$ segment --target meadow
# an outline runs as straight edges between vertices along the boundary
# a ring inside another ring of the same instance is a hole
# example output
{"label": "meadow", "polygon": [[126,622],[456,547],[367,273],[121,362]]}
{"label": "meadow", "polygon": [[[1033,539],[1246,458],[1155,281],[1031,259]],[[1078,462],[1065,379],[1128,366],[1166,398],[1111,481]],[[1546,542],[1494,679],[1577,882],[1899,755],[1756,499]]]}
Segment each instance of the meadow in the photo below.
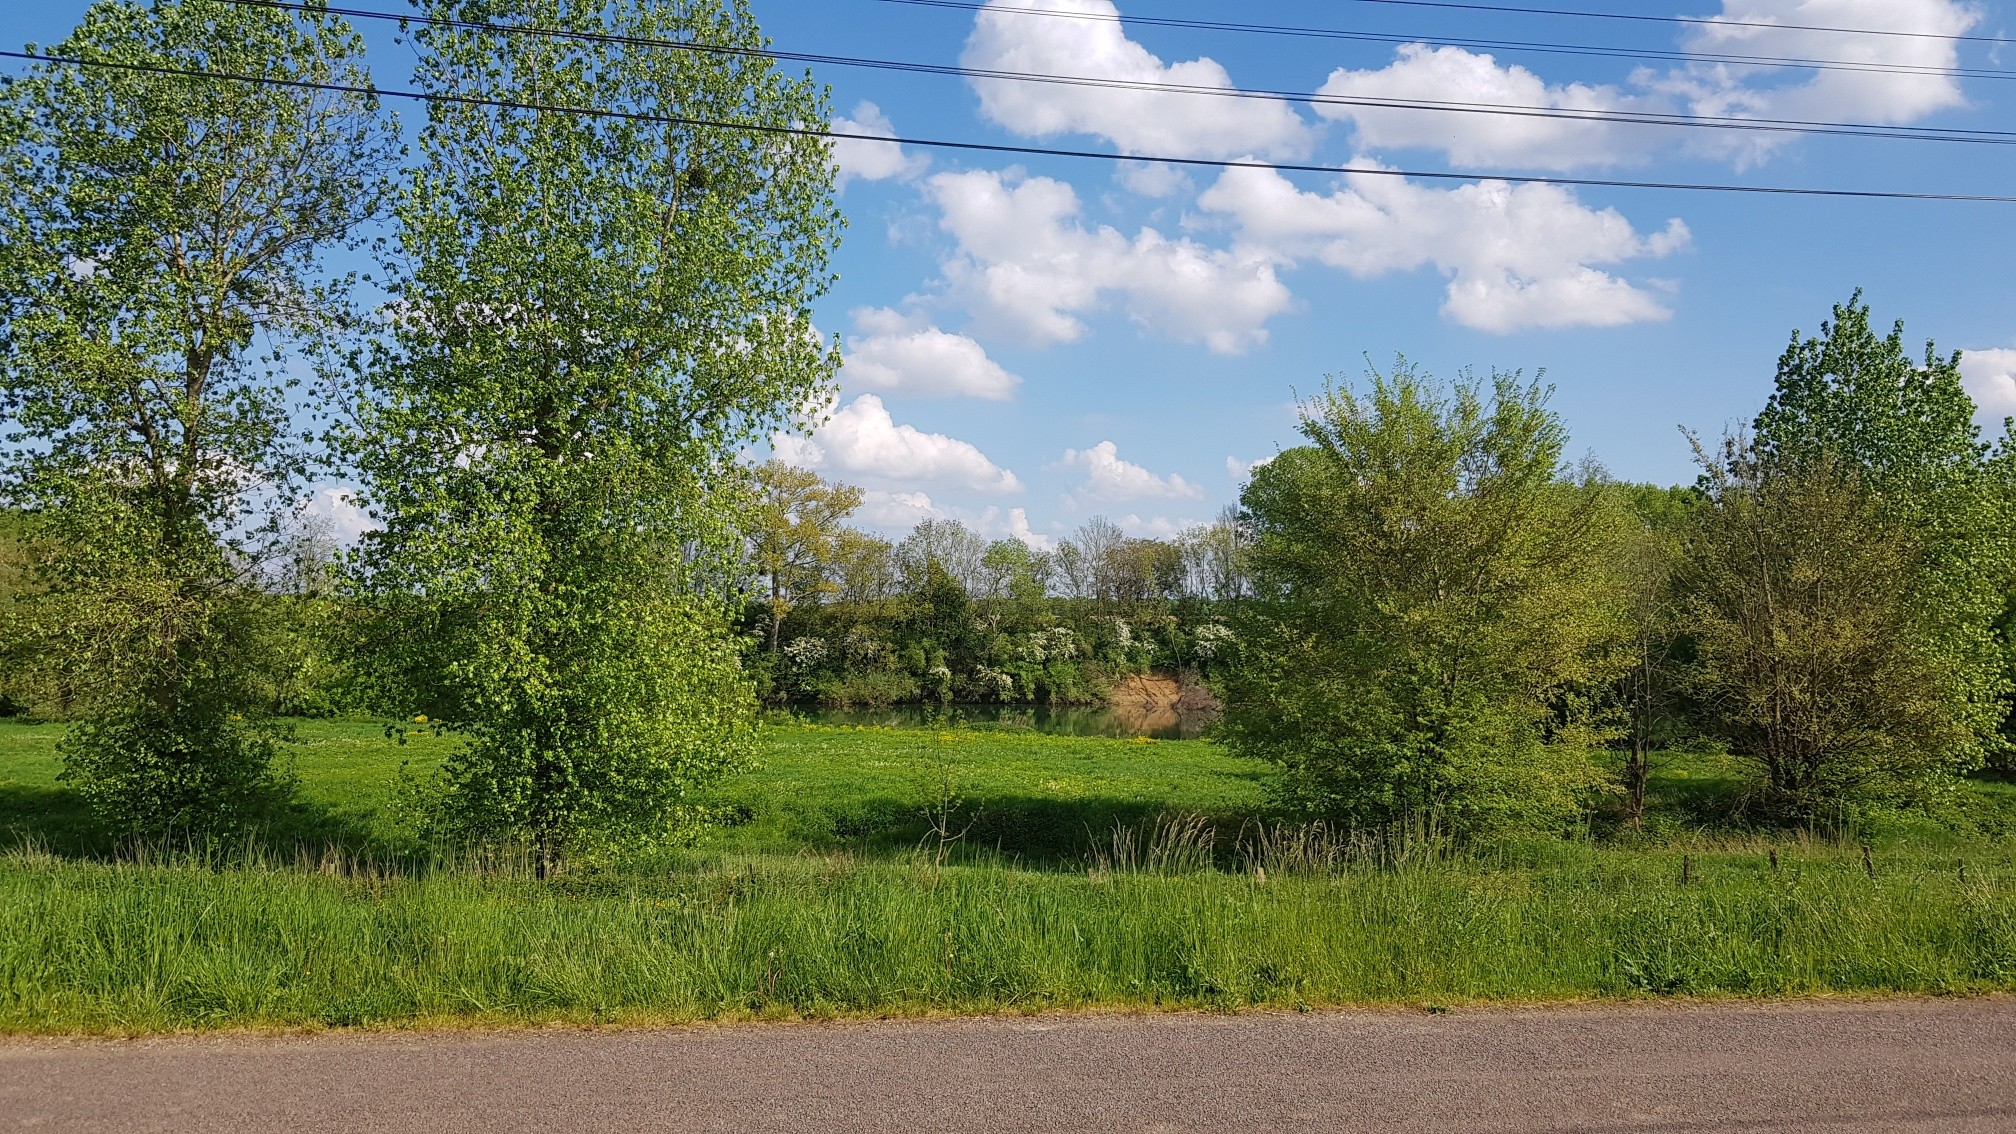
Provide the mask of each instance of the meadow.
{"label": "meadow", "polygon": [[201,848],[127,848],[92,827],[56,776],[56,726],[0,725],[0,1030],[131,1033],[221,1027],[676,1021],[1046,1010],[1398,1004],[1438,1009],[1468,1003],[1662,996],[1966,993],[2016,988],[2016,790],[1972,782],[1941,816],[1892,816],[1827,838],[1711,824],[1736,786],[1733,767],[1710,757],[1672,758],[1658,770],[1645,832],[1604,828],[1458,851],[1433,841],[1400,847],[1267,823],[1264,770],[1201,740],[1137,742],[973,729],[844,729],[782,724],[767,731],[760,766],[721,786],[707,801],[727,823],[692,843],[537,881],[516,860],[430,857],[411,845],[397,816],[399,770],[424,775],[453,741],[420,734],[395,744],[377,722],[299,722],[293,748],[300,802],[255,844]]}

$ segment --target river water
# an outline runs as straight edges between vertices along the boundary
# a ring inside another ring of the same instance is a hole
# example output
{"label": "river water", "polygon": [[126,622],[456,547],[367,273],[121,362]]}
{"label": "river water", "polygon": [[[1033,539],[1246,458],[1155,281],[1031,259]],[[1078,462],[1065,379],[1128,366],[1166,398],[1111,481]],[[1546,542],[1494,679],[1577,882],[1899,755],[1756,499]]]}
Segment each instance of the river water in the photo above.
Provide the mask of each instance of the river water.
{"label": "river water", "polygon": [[817,724],[929,728],[970,727],[1033,731],[1043,734],[1116,738],[1197,739],[1216,719],[1216,714],[1180,713],[1168,706],[1145,710],[1108,707],[1017,706],[994,704],[957,704],[938,706],[907,705],[878,709],[799,708],[793,715]]}

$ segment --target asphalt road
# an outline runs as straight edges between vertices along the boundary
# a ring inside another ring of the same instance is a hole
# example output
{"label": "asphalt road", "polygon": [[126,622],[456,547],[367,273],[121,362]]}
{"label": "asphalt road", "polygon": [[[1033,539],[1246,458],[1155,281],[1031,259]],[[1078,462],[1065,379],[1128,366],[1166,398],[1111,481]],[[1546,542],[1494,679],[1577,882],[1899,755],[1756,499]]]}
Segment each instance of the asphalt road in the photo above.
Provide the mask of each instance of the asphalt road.
{"label": "asphalt road", "polygon": [[1403,1131],[1407,1132],[2016,1131],[2016,999],[1458,1011],[1440,1015],[1358,1012],[1241,1015],[1079,1016],[612,1031],[434,1032],[142,1040],[0,1040],[0,1130],[252,1132],[671,1131]]}

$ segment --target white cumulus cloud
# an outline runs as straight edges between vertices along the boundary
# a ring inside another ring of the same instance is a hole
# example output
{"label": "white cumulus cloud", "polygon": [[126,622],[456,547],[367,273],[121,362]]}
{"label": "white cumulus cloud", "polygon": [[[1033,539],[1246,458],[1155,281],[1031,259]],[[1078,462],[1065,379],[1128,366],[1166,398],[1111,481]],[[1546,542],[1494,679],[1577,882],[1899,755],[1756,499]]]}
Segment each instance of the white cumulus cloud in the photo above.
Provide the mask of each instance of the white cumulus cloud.
{"label": "white cumulus cloud", "polygon": [[1028,521],[1026,510],[1022,508],[1013,508],[1008,511],[1007,532],[1009,537],[1019,540],[1035,551],[1047,551],[1053,547],[1055,541],[1049,536],[1033,531]]}
{"label": "white cumulus cloud", "polygon": [[923,491],[864,490],[862,503],[851,518],[851,522],[898,538],[924,520],[956,520],[987,539],[1009,538],[1020,540],[1033,550],[1046,551],[1055,545],[1052,537],[1033,531],[1024,508],[1011,508],[1004,513],[997,505],[976,509],[938,500]]}
{"label": "white cumulus cloud", "polygon": [[971,443],[941,434],[925,432],[907,424],[896,423],[878,396],[864,393],[833,413],[809,440],[782,433],[772,438],[773,452],[782,460],[811,469],[829,469],[843,475],[913,485],[921,482],[987,493],[1020,492],[1023,486],[1014,473],[995,464]]}
{"label": "white cumulus cloud", "polygon": [[887,530],[906,530],[926,519],[944,518],[946,514],[934,504],[929,495],[923,492],[868,490],[863,493],[862,504],[855,514],[857,520],[870,526]]}
{"label": "white cumulus cloud", "polygon": [[1116,444],[1109,440],[1084,450],[1066,449],[1059,463],[1064,467],[1085,469],[1086,479],[1079,491],[1086,498],[1103,501],[1119,501],[1149,498],[1201,499],[1204,494],[1202,488],[1175,474],[1160,478],[1144,467],[1118,457]]}
{"label": "white cumulus cloud", "polygon": [[807,469],[818,469],[824,464],[825,454],[818,444],[811,439],[794,434],[780,432],[772,436],[771,447],[772,457],[784,463]]}
{"label": "white cumulus cloud", "polygon": [[341,486],[325,485],[315,489],[302,507],[301,514],[323,525],[330,536],[343,545],[353,544],[365,534],[381,529],[383,525],[358,504],[353,490]]}
{"label": "white cumulus cloud", "polygon": [[[1966,105],[1957,77],[1950,72],[1958,66],[1958,44],[1948,37],[1965,34],[1981,20],[1980,10],[1958,0],[1726,0],[1715,22],[1695,27],[1685,47],[1692,52],[1828,60],[1883,66],[1894,70],[1784,68],[1767,71],[1764,80],[1753,79],[1751,70],[1697,69],[1698,110],[1765,117],[1871,121],[1894,124],[1916,121],[1938,111]],[[1782,25],[1828,26],[1912,33],[1908,35],[1843,35]],[[1767,80],[1792,76],[1796,81],[1776,84]]]}
{"label": "white cumulus cloud", "polygon": [[[1421,148],[1441,150],[1456,165],[1474,169],[1509,165],[1557,170],[1641,161],[1653,147],[1673,141],[1680,130],[1554,117],[1320,102],[1314,107],[1321,116],[1354,123],[1360,149]],[[1658,111],[1668,109],[1664,101],[1625,93],[1606,85],[1550,85],[1523,66],[1500,66],[1492,56],[1459,48],[1409,44],[1398,48],[1393,63],[1379,70],[1337,69],[1317,93],[1339,98],[1453,103],[1563,111]]]}
{"label": "white cumulus cloud", "polygon": [[[878,181],[892,179],[909,180],[921,175],[929,164],[928,156],[906,153],[898,143],[872,141],[859,138],[835,138],[833,142],[833,159],[838,170],[838,181],[843,186],[851,179]],[[830,128],[836,133],[888,138],[897,136],[893,125],[875,103],[862,100],[856,107],[851,117],[834,117]]]}
{"label": "white cumulus cloud", "polygon": [[1594,266],[1663,256],[1688,243],[1688,229],[1676,218],[1662,231],[1643,236],[1615,209],[1590,209],[1561,187],[1485,181],[1447,190],[1425,188],[1401,178],[1368,174],[1350,175],[1328,194],[1303,192],[1274,170],[1230,169],[1198,199],[1200,207],[1232,219],[1244,246],[1265,250],[1289,263],[1310,257],[1364,279],[1432,265],[1449,279],[1443,314],[1464,326],[1500,333],[1531,327],[1608,326],[1667,319],[1671,313],[1657,295]]}
{"label": "white cumulus cloud", "polygon": [[1118,518],[1114,521],[1127,535],[1140,538],[1172,539],[1187,529],[1196,526],[1197,521],[1159,517],[1145,517],[1135,514],[1129,514]]}
{"label": "white cumulus cloud", "polygon": [[1009,400],[1022,379],[994,362],[978,342],[967,336],[946,332],[933,325],[923,325],[890,308],[859,308],[851,314],[861,335],[848,344],[843,377],[852,384],[882,391],[934,396],[964,396],[994,400]]}
{"label": "white cumulus cloud", "polygon": [[926,189],[941,211],[941,228],[954,237],[958,250],[943,266],[950,287],[981,322],[1039,344],[1074,341],[1087,331],[1079,316],[1098,308],[1108,295],[1117,295],[1136,323],[1181,342],[1200,342],[1217,353],[1236,354],[1266,341],[1265,321],[1289,309],[1293,297],[1275,275],[1273,258],[1260,251],[1213,250],[1188,239],[1172,240],[1146,227],[1130,238],[1108,226],[1088,228],[1079,221],[1079,199],[1070,185],[1045,177],[1026,177],[1017,172],[976,171],[932,176]]}
{"label": "white cumulus cloud", "polygon": [[1228,476],[1235,480],[1244,480],[1254,471],[1268,464],[1273,460],[1272,456],[1261,457],[1250,461],[1243,461],[1233,456],[1226,456],[1225,465]]}
{"label": "white cumulus cloud", "polygon": [[1188,190],[1192,184],[1188,175],[1175,166],[1165,162],[1130,162],[1121,162],[1116,172],[1116,179],[1130,191],[1149,198],[1163,198]]}
{"label": "white cumulus cloud", "polygon": [[2000,348],[1962,352],[1960,367],[1963,384],[1977,405],[1980,417],[1997,422],[2009,416],[2016,416],[2016,349]]}
{"label": "white cumulus cloud", "polygon": [[[1677,46],[1696,59],[1665,69],[1639,68],[1624,85],[1548,82],[1523,66],[1498,63],[1490,54],[1417,43],[1397,47],[1392,63],[1379,69],[1337,69],[1318,93],[1336,98],[1401,100],[1564,111],[1670,114],[1708,117],[1907,124],[1967,103],[1956,70],[1961,60],[1953,37],[1974,28],[1982,14],[1961,0],[1725,0],[1713,23],[1692,27]],[[1750,165],[1797,138],[1797,133],[1769,131],[1679,128],[1449,109],[1411,109],[1318,102],[1318,115],[1354,123],[1359,149],[1416,148],[1439,150],[1454,164],[1468,168],[1513,167],[1563,170],[1634,163],[1662,151],[1685,151]],[[1847,67],[1760,66],[1715,61],[1715,55],[1840,61]],[[1796,25],[1912,32],[1907,36],[1849,35],[1799,29]]]}
{"label": "white cumulus cloud", "polygon": [[987,119],[1027,138],[1087,133],[1107,140],[1124,152],[1185,157],[1224,157],[1255,152],[1271,156],[1297,156],[1309,147],[1309,127],[1284,102],[1152,89],[1175,86],[1235,90],[1225,67],[1206,57],[1169,65],[1127,36],[1111,0],[992,0],[978,15],[961,60],[968,68],[1119,80],[1143,86],[1129,89],[981,78],[971,79]]}

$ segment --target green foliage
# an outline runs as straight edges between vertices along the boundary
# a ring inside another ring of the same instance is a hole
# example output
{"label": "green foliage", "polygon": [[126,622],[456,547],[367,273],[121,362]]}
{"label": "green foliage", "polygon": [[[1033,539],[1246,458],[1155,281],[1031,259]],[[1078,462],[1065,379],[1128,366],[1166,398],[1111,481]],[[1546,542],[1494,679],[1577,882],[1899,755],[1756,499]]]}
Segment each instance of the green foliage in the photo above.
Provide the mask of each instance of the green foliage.
{"label": "green foliage", "polygon": [[33,566],[26,538],[28,527],[25,517],[10,509],[0,509],[0,716],[12,716],[25,711],[34,683],[30,662],[33,650],[20,631],[25,601],[35,588]]}
{"label": "green foliage", "polygon": [[721,632],[715,603],[633,592],[620,568],[599,581],[594,568],[559,582],[579,597],[564,606],[526,603],[515,612],[564,631],[566,637],[498,638],[490,647],[468,641],[469,655],[448,665],[449,677],[464,689],[466,716],[450,719],[469,739],[444,765],[437,832],[460,841],[483,841],[505,833],[521,835],[549,856],[595,851],[682,834],[706,816],[694,803],[695,790],[747,761],[753,742],[756,704],[736,662],[740,645]]}
{"label": "green foliage", "polygon": [[[365,367],[370,377],[352,442],[383,529],[362,546],[360,587],[385,617],[371,633],[381,690],[470,738],[444,772],[439,815],[451,830],[532,844],[543,862],[612,843],[665,837],[690,820],[692,790],[748,756],[753,700],[725,623],[743,484],[735,453],[822,399],[838,360],[814,335],[808,305],[830,283],[826,263],[838,231],[827,148],[813,139],[451,101],[466,95],[783,128],[826,119],[821,93],[810,81],[786,79],[756,52],[764,41],[740,0],[621,6],[565,0],[513,0],[482,14],[577,33],[581,38],[530,37],[432,25],[416,32],[420,87],[440,96],[419,139],[420,161],[400,202],[395,319]],[[626,43],[626,37],[704,42],[720,52],[665,51]],[[456,0],[435,0],[422,11],[451,19],[467,13]]]}
{"label": "green foliage", "polygon": [[1244,593],[1244,550],[1234,517],[1191,528],[1172,541],[1127,538],[1113,522],[1097,516],[1052,551],[1015,538],[988,541],[957,520],[925,519],[897,544],[839,525],[859,501],[858,491],[774,461],[754,470],[761,503],[753,509],[749,566],[771,593],[744,606],[743,626],[766,645],[746,658],[766,701],[876,706],[904,700],[1079,704],[1100,700],[1114,679],[1153,668],[1208,676],[1226,668],[1237,651],[1223,609]]}
{"label": "green foliage", "polygon": [[821,674],[803,683],[803,687],[822,705],[840,708],[884,708],[917,700],[920,692],[918,679],[908,674],[886,670],[859,671]]}
{"label": "green foliage", "polygon": [[849,485],[828,484],[815,473],[773,459],[753,470],[758,505],[748,514],[749,566],[765,583],[765,599],[770,611],[769,651],[778,651],[780,626],[792,608],[836,589],[826,569],[840,554],[841,521],[862,503],[862,491]]}
{"label": "green foliage", "polygon": [[1621,714],[1626,753],[1621,774],[1625,818],[1634,825],[1642,822],[1654,753],[1692,740],[1692,707],[1681,688],[1680,673],[1692,657],[1692,642],[1684,633],[1676,605],[1680,598],[1677,572],[1681,545],[1688,526],[1705,497],[1697,488],[1664,488],[1648,485],[1619,484],[1611,487],[1630,520],[1617,556],[1627,628],[1624,646],[1627,664],[1611,694]]}
{"label": "green foliage", "polygon": [[2016,574],[2016,495],[2007,443],[1999,456],[1981,440],[1973,420],[1976,407],[1961,385],[1958,353],[1942,358],[1928,341],[1921,362],[1906,352],[1902,322],[1879,339],[1858,291],[1812,339],[1795,334],[1778,366],[1775,393],[1754,426],[1759,460],[1798,468],[1818,461],[1835,461],[1870,493],[1890,527],[1908,533],[1918,548],[1909,574],[1898,578],[1909,607],[1909,631],[1936,674],[1943,711],[1958,729],[1940,735],[1958,766],[1977,765],[2003,746],[1998,733],[2009,688],[2004,649],[1992,629]]}
{"label": "green foliage", "polygon": [[1541,388],[1499,375],[1488,390],[1471,381],[1444,390],[1404,365],[1390,377],[1375,375],[1365,394],[1334,386],[1303,408],[1307,446],[1290,450],[1256,473],[1243,498],[1253,527],[1257,600],[1247,624],[1242,662],[1229,677],[1225,737],[1237,752],[1270,760],[1284,770],[1284,791],[1298,809],[1362,824],[1443,825],[1469,831],[1506,826],[1557,825],[1574,816],[1600,780],[1591,757],[1603,738],[1581,706],[1619,671],[1622,619],[1612,561],[1620,529],[1613,500],[1591,472],[1566,480],[1560,464],[1565,435]]}
{"label": "green foliage", "polygon": [[869,706],[920,701],[1068,705],[1101,703],[1117,679],[1151,670],[1192,673],[1215,680],[1233,665],[1237,646],[1223,605],[1203,600],[1153,600],[1123,605],[1067,598],[974,598],[944,571],[924,575],[919,592],[871,602],[825,602],[795,608],[786,620],[767,695],[772,701]]}
{"label": "green foliage", "polygon": [[1049,566],[1044,556],[1019,539],[999,539],[988,545],[981,562],[984,593],[989,597],[1008,599],[1025,609],[1040,604],[1045,595]]}
{"label": "green foliage", "polygon": [[274,83],[227,83],[113,67],[41,66],[6,87],[0,106],[8,144],[0,232],[0,402],[10,425],[3,455],[8,497],[27,519],[35,582],[9,628],[11,658],[34,670],[41,698],[92,721],[67,744],[71,775],[113,823],[150,830],[227,823],[273,786],[270,739],[240,718],[256,711],[252,628],[262,555],[278,537],[312,457],[292,431],[284,348],[313,349],[346,327],[346,280],[324,278],[319,260],[374,212],[397,135],[368,95],[300,90],[292,81],[367,84],[360,40],[336,18],[194,0],[149,5],[110,0],[94,5],[58,54],[111,63],[268,76]]}
{"label": "green foliage", "polygon": [[183,717],[168,720],[142,705],[122,717],[103,716],[74,725],[57,746],[66,766],[61,779],[73,784],[94,813],[112,829],[157,838],[195,832],[216,835],[244,827],[251,819],[269,814],[293,789],[294,776],[276,766],[281,734],[268,727],[241,725],[236,718],[219,716],[209,705],[183,709]]}
{"label": "green foliage", "polygon": [[1963,767],[1969,738],[1963,722],[1953,716],[1937,628],[1926,628],[1916,596],[1899,582],[1920,577],[1927,551],[1919,531],[1908,527],[1865,484],[1861,470],[1824,451],[1760,456],[1733,439],[1716,458],[1704,455],[1706,500],[1694,517],[1679,564],[1682,620],[1693,640],[1695,658],[1683,677],[1701,703],[1701,725],[1758,769],[1765,810],[1806,819],[1856,798],[1920,795],[1941,775]]}

